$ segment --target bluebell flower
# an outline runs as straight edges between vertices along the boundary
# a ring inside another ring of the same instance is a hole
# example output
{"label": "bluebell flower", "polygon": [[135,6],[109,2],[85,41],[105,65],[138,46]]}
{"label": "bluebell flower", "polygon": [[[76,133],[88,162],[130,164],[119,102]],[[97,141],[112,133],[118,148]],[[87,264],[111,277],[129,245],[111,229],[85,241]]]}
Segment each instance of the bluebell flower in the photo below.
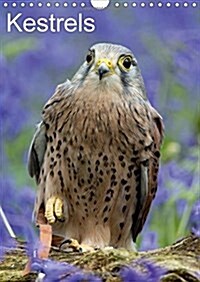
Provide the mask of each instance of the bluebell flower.
{"label": "bluebell flower", "polygon": [[[17,244],[16,240],[12,238],[8,235],[6,230],[0,230],[0,263],[3,260],[6,253],[11,251],[16,248]],[[0,217],[0,225],[1,227],[3,223]]]}
{"label": "bluebell flower", "polygon": [[158,248],[158,234],[154,231],[150,231],[147,229],[145,233],[145,230],[143,231],[142,236],[142,240],[140,246],[140,251],[144,251],[151,250]]}
{"label": "bluebell flower", "polygon": [[21,103],[23,99],[22,92],[22,86],[19,82],[18,77],[13,73],[12,68],[10,68],[7,61],[5,57],[0,56],[0,69],[1,77],[0,81],[1,95],[0,99],[1,103],[0,112],[0,119],[3,125],[2,129],[3,139],[12,138],[19,134],[26,123],[27,119],[28,119],[28,115],[27,111],[23,107]]}
{"label": "bluebell flower", "polygon": [[41,272],[45,274],[45,277],[46,281],[58,281],[64,276],[69,275],[76,272],[78,269],[72,265],[67,263],[63,262],[54,261],[49,259],[47,260],[43,260],[36,257],[37,258],[32,258],[31,269],[33,272],[37,272],[39,273]]}
{"label": "bluebell flower", "polygon": [[193,234],[199,237],[200,237],[200,199],[198,199],[194,205],[191,213],[189,224],[191,226],[191,230]]}
{"label": "bluebell flower", "polygon": [[81,272],[74,274],[62,281],[71,282],[80,282],[84,281],[91,282],[102,282],[102,279],[92,274],[88,274]]}
{"label": "bluebell flower", "polygon": [[[27,254],[31,254],[38,243],[38,236],[36,231],[33,226],[31,221],[34,199],[34,193],[32,189],[27,187],[18,191],[13,180],[7,177],[0,177],[0,204],[12,229],[18,239],[19,238],[25,240],[26,244]],[[6,228],[6,227],[1,218],[0,219],[0,240],[2,247],[7,247],[10,243],[11,247],[14,243],[14,242],[11,238]]]}
{"label": "bluebell flower", "polygon": [[92,274],[84,272],[79,268],[68,263],[64,262],[60,262],[48,259],[49,260],[43,260],[36,257],[34,258],[33,256],[31,266],[31,270],[34,272],[41,273],[45,274],[44,281],[49,282],[56,282],[60,281],[73,282],[83,281],[94,282],[101,282],[102,280],[98,277]]}
{"label": "bluebell flower", "polygon": [[153,202],[153,206],[157,207],[161,206],[167,202],[170,197],[170,192],[167,186],[168,174],[168,169],[167,165],[162,165],[162,167],[160,169],[158,176],[158,187],[157,191],[156,196]]}
{"label": "bluebell flower", "polygon": [[181,217],[183,214],[188,205],[188,203],[186,199],[181,199],[181,198],[177,200],[176,203],[176,208],[178,216]]}
{"label": "bluebell flower", "polygon": [[[145,281],[152,282],[156,282],[160,281],[161,276],[165,274],[166,272],[166,270],[165,269],[158,266],[155,263],[141,259],[136,262],[134,262],[134,265],[127,267],[125,267],[121,270],[120,275],[122,278],[124,282],[147,282]],[[144,273],[137,270],[134,267],[135,264],[139,265],[145,270]]]}
{"label": "bluebell flower", "polygon": [[146,282],[145,278],[142,274],[137,272],[133,267],[128,267],[124,268],[121,272],[122,281],[127,282],[131,281],[134,282]]}

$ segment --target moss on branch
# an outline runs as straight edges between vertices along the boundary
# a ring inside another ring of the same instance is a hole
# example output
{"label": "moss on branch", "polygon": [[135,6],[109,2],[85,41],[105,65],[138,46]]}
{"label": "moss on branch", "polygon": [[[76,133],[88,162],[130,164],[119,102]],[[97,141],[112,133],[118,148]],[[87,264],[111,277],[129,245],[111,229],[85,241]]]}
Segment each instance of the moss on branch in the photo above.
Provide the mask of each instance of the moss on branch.
{"label": "moss on branch", "polygon": [[[199,275],[200,273],[200,238],[191,235],[167,247],[145,252],[129,252],[125,250],[99,250],[94,252],[81,254],[71,253],[65,253],[51,249],[50,258],[54,260],[67,262],[80,267],[86,271],[90,271],[103,278],[107,282],[111,281],[116,282],[121,281],[118,275],[120,269],[124,266],[132,264],[138,270],[143,271],[140,265],[137,264],[138,259],[144,259],[153,262],[157,265],[167,269],[167,273],[162,277],[161,281],[166,282],[195,282],[200,281]],[[7,254],[6,255],[4,260],[0,265],[0,282],[9,281],[35,281],[37,275],[31,273],[22,278],[22,272],[27,262],[27,258],[24,249],[23,245],[19,245],[17,249]]]}

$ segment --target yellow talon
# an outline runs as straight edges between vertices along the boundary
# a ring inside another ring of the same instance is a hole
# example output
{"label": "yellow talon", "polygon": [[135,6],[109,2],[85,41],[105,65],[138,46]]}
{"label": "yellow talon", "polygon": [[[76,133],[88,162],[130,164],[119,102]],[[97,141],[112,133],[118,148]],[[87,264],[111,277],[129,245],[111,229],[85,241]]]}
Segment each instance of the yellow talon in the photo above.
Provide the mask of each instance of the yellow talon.
{"label": "yellow talon", "polygon": [[45,213],[45,217],[46,217],[48,222],[51,224],[55,223],[57,217],[59,219],[63,218],[63,214],[62,211],[63,207],[63,203],[61,199],[57,197],[54,196],[47,200]]}
{"label": "yellow talon", "polygon": [[55,206],[54,210],[56,215],[58,219],[62,219],[63,215],[63,203],[61,199],[60,198],[56,198],[55,202]]}

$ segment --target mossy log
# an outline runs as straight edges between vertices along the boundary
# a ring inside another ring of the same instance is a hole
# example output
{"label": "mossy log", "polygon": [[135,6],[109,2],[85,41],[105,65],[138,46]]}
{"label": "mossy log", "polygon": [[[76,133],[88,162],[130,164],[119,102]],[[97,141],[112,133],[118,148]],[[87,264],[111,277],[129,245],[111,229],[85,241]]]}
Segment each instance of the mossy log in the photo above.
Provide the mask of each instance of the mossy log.
{"label": "mossy log", "polygon": [[[121,268],[130,264],[142,271],[141,266],[135,263],[139,258],[147,260],[167,269],[167,273],[162,276],[161,281],[166,282],[174,282],[172,281],[181,282],[195,282],[200,281],[200,238],[191,235],[191,236],[184,238],[170,246],[151,251],[141,252],[129,252],[123,249],[117,250],[100,250],[92,252],[80,254],[74,253],[65,253],[51,249],[49,257],[54,260],[59,261],[64,261],[80,267],[86,271],[90,271],[95,274],[103,278],[103,281],[111,282],[110,281],[116,282],[121,281],[118,273]],[[25,276],[22,276],[23,270],[27,262],[26,254],[23,245],[19,244],[18,248],[11,252],[6,254],[4,261],[0,265],[0,282],[9,281],[35,281],[37,274],[31,273]]]}

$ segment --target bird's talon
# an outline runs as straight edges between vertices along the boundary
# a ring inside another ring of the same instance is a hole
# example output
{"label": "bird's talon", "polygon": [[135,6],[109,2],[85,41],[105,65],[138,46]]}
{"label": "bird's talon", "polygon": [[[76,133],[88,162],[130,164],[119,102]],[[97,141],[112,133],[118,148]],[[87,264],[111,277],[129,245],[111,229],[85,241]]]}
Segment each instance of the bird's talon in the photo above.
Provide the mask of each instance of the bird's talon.
{"label": "bird's talon", "polygon": [[54,210],[55,214],[58,219],[62,219],[63,217],[63,202],[60,198],[56,198],[55,201],[55,205]]}
{"label": "bird's talon", "polygon": [[77,240],[73,239],[67,239],[63,241],[60,246],[59,249],[66,252],[72,252],[70,251],[82,253],[84,252],[91,251],[95,250],[93,249],[95,248],[85,245],[79,244],[79,242]]}
{"label": "bird's talon", "polygon": [[55,196],[53,196],[47,200],[45,213],[45,217],[47,218],[48,223],[52,224],[56,222],[57,219],[62,222],[63,220],[64,222],[63,209],[63,201],[59,198]]}
{"label": "bird's talon", "polygon": [[67,239],[61,244],[72,244],[72,239]]}

